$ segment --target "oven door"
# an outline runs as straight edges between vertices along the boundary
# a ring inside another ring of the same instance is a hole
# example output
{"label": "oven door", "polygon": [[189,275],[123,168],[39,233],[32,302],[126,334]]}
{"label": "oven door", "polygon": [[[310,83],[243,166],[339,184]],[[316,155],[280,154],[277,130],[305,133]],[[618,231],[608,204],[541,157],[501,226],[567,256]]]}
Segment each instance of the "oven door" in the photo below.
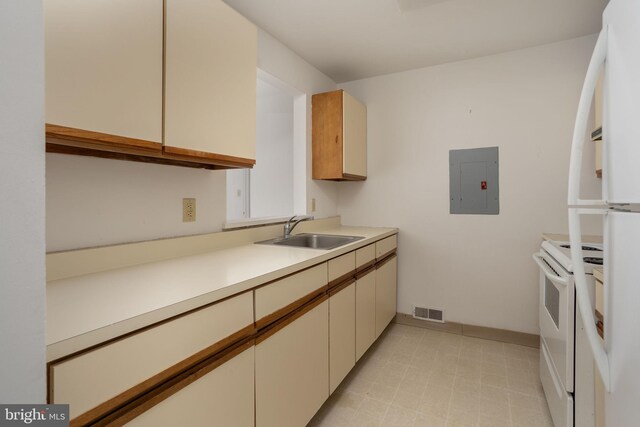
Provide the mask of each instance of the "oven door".
{"label": "oven door", "polygon": [[574,386],[574,338],[575,300],[573,276],[566,271],[545,251],[541,250],[538,254],[534,254],[534,259],[540,268],[539,293],[539,315],[540,335],[546,346],[546,357],[557,375],[562,388],[568,392],[573,392]]}

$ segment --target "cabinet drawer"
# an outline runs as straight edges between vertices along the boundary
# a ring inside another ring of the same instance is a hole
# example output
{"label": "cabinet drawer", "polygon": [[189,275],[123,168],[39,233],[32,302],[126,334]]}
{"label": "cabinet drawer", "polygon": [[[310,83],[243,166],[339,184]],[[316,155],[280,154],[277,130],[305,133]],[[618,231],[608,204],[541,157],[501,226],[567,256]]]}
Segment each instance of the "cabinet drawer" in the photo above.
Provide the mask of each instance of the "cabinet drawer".
{"label": "cabinet drawer", "polygon": [[349,278],[349,276],[353,276],[355,269],[355,261],[356,255],[353,251],[328,261],[328,281],[330,285],[337,284]]}
{"label": "cabinet drawer", "polygon": [[375,243],[376,251],[376,258],[380,259],[381,258],[390,253],[397,248],[397,235],[390,236]]}
{"label": "cabinet drawer", "polygon": [[51,403],[69,403],[71,419],[102,404],[98,412],[114,407],[174,374],[176,370],[188,367],[193,362],[184,360],[202,351],[213,353],[228,344],[220,341],[233,335],[238,337],[252,333],[253,311],[253,300],[251,291],[166,322],[106,345],[52,365],[50,369]]}
{"label": "cabinet drawer", "polygon": [[[241,427],[254,427],[254,347],[252,346],[219,366],[207,367],[191,375],[173,387],[181,388],[125,425],[132,427],[178,426],[203,427],[214,425]],[[183,382],[188,384],[183,388]]]}
{"label": "cabinet drawer", "polygon": [[315,294],[325,290],[328,281],[327,263],[321,264],[274,282],[255,290],[255,316],[257,327],[260,328],[268,324],[289,312],[305,302],[313,298]]}
{"label": "cabinet drawer", "polygon": [[362,270],[366,268],[370,265],[375,262],[376,254],[376,247],[375,243],[359,249],[355,250],[355,254],[356,270]]}

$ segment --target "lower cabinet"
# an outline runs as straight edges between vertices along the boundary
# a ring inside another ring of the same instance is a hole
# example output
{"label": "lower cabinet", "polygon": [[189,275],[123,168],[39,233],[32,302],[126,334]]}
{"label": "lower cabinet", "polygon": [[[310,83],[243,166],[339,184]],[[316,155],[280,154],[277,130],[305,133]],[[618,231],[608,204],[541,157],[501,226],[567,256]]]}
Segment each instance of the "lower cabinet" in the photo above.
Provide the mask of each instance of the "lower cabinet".
{"label": "lower cabinet", "polygon": [[356,359],[358,361],[376,339],[376,270],[372,269],[362,275],[358,275],[355,288],[356,306],[356,318],[355,353]]}
{"label": "lower cabinet", "polygon": [[329,301],[329,377],[330,393],[333,393],[338,386],[355,365],[356,345],[356,284],[352,281],[349,285],[343,288],[339,287],[337,292],[331,294]]}
{"label": "lower cabinet", "polygon": [[394,254],[384,259],[377,264],[376,269],[376,331],[375,333],[377,339],[394,317],[396,313],[397,295],[397,256]]}
{"label": "lower cabinet", "polygon": [[[134,427],[185,426],[195,427],[222,426],[254,426],[254,365],[255,347],[252,346],[239,354],[208,372],[183,388],[141,414],[125,425]],[[191,381],[194,376],[188,376],[184,381]]]}
{"label": "lower cabinet", "polygon": [[256,426],[261,427],[297,427],[306,425],[328,397],[329,392],[329,304],[325,296],[319,303],[311,303],[311,309],[303,314],[294,313],[290,319],[285,319],[263,335],[256,338],[255,384],[256,388]]}

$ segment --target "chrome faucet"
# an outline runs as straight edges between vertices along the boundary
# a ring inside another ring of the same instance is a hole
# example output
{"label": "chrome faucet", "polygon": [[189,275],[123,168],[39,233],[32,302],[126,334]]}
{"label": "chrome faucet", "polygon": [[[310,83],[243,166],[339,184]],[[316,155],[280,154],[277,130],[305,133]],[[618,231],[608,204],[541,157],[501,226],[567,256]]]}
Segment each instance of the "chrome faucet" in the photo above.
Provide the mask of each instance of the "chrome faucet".
{"label": "chrome faucet", "polygon": [[311,218],[307,217],[298,219],[296,220],[292,223],[292,222],[296,217],[296,215],[292,217],[285,223],[283,237],[286,238],[290,237],[290,234],[292,231],[300,222],[311,219]]}

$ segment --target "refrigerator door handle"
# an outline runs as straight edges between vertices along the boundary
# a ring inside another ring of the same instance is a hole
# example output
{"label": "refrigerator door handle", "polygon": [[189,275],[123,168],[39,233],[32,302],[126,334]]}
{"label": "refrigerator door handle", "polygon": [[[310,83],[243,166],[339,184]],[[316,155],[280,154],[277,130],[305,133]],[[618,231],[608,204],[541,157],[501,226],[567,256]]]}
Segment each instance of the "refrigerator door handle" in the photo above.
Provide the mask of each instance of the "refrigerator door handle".
{"label": "refrigerator door handle", "polygon": [[607,50],[607,26],[604,26],[599,35],[586,75],[582,90],[575,122],[572,143],[569,172],[568,199],[569,206],[601,206],[606,205],[606,201],[600,200],[584,200],[579,198],[580,194],[580,185],[582,164],[585,140],[590,110],[595,89],[600,73],[606,60]]}
{"label": "refrigerator door handle", "polygon": [[[587,284],[583,261],[580,214],[589,214],[606,215],[606,210],[598,209],[588,210],[590,209],[569,208],[568,216],[571,257],[573,265],[576,296],[576,301],[579,307],[585,331],[594,359],[596,365],[601,377],[605,390],[610,393],[610,379],[609,358],[603,343],[596,329],[595,309],[592,305]],[[607,287],[604,288],[606,293]]]}

